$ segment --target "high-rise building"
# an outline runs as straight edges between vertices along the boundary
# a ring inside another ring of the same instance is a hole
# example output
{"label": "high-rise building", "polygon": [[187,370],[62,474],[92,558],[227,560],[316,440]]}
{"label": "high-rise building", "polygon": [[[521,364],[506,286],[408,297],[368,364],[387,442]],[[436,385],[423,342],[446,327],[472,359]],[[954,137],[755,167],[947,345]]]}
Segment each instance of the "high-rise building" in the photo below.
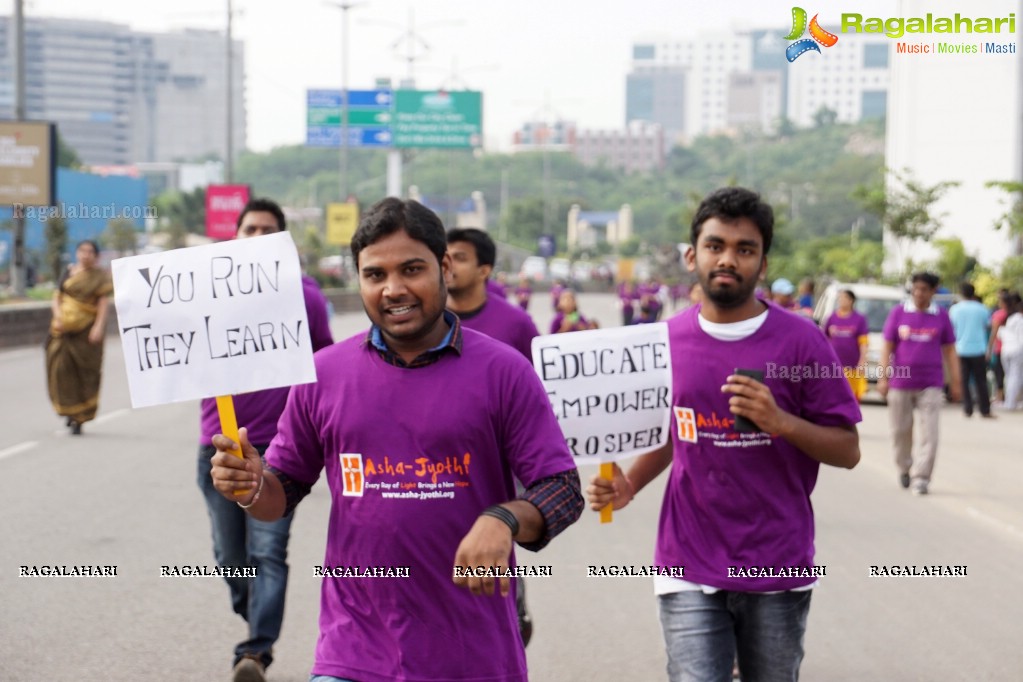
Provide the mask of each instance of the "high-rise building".
{"label": "high-rise building", "polygon": [[[116,23],[87,20],[31,17],[25,19],[25,69],[26,119],[55,121],[61,136],[87,165],[113,165],[155,161],[192,160],[208,157],[223,158],[226,153],[226,41],[223,33],[193,30],[171,33],[141,33]],[[14,118],[14,82],[13,27],[10,17],[0,17],[0,118]],[[234,40],[233,140],[236,153],[245,147],[244,62],[242,43]]]}
{"label": "high-rise building", "polygon": [[789,65],[785,58],[785,28],[708,33],[692,39],[640,41],[633,45],[632,71],[627,77],[627,121],[647,120],[664,126],[669,144],[677,141],[679,127],[685,139],[753,126],[768,131],[784,117],[802,126],[813,124],[815,114],[824,106],[835,111],[839,122],[853,122],[885,115],[888,81],[888,53],[891,41],[884,35],[842,34],[837,45],[823,50],[821,54],[807,54]]}

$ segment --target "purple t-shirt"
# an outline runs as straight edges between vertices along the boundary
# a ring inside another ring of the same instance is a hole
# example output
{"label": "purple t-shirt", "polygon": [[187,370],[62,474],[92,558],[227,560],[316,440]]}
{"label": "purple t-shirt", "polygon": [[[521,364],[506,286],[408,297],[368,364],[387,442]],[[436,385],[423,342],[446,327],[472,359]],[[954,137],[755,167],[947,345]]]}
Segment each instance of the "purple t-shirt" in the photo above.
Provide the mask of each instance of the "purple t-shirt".
{"label": "purple t-shirt", "polygon": [[843,317],[837,311],[832,313],[827,319],[823,330],[830,341],[843,367],[856,367],[859,361],[860,353],[859,338],[869,334],[869,327],[866,317],[853,309],[849,316]]}
{"label": "purple t-shirt", "polygon": [[315,355],[318,383],[294,386],[265,461],[297,480],[312,484],[324,470],[332,499],[324,566],[409,567],[409,578],[324,578],[321,590],[320,631],[312,673],[370,682],[443,680],[502,682],[527,680],[526,664],[518,627],[515,597],[477,597],[451,582],[456,548],[485,507],[514,499],[514,477],[529,486],[540,479],[575,468],[540,379],[521,353],[472,329],[464,329],[461,355],[447,350],[436,363],[413,369],[390,365],[368,344],[364,333],[341,342]]}
{"label": "purple t-shirt", "polygon": [[[256,446],[265,446],[271,441],[276,431],[277,421],[284,409],[290,387],[279,387],[232,396],[238,425],[247,427],[249,441]],[[333,343],[326,300],[315,281],[310,276],[302,275],[303,292],[313,352]],[[201,401],[201,422],[200,445],[210,445],[212,436],[222,432],[215,398],[206,398]]]}
{"label": "purple t-shirt", "polygon": [[[820,464],[780,437],[764,433],[740,433],[733,429],[734,417],[728,407],[729,395],[720,389],[736,368],[761,370],[777,404],[784,410],[821,426],[852,426],[861,420],[860,409],[825,337],[806,320],[772,305],[762,326],[748,338],[729,342],[710,337],[698,326],[698,304],[667,320],[673,375],[672,432],[673,460],[660,517],[656,556],[657,565],[683,565],[687,581],[726,590],[757,592],[789,590],[812,583],[814,577],[730,577],[728,568],[770,567],[776,569],[814,566],[814,517],[810,499]],[[807,369],[825,379],[806,378]]]}
{"label": "purple t-shirt", "polygon": [[[581,331],[590,329],[590,321],[583,316],[577,314],[577,319],[564,331],[567,332]],[[550,334],[560,333],[562,324],[566,317],[564,313],[559,311],[552,320],[550,328]]]}
{"label": "purple t-shirt", "polygon": [[503,298],[507,298],[507,289],[505,285],[496,280],[488,279],[485,284],[488,293]]}
{"label": "purple t-shirt", "polygon": [[506,299],[489,295],[486,302],[479,311],[470,316],[459,315],[464,327],[474,329],[515,348],[531,361],[531,342],[539,333],[531,317],[520,308],[509,303]]}
{"label": "purple t-shirt", "polygon": [[942,355],[942,347],[956,343],[953,327],[946,311],[935,305],[936,312],[908,312],[902,304],[894,307],[886,320],[883,330],[884,339],[895,346],[892,361],[892,376],[889,381],[890,388],[906,390],[918,390],[930,387],[940,387],[944,386]]}

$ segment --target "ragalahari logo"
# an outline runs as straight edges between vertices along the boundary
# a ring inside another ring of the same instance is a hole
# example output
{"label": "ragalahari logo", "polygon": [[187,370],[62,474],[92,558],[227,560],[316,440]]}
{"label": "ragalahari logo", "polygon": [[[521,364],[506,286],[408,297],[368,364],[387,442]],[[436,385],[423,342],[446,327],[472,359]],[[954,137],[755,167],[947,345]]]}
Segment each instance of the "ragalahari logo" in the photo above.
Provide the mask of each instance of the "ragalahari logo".
{"label": "ragalahari logo", "polygon": [[[796,40],[786,48],[785,54],[788,61],[793,62],[801,55],[808,51],[821,52],[818,43],[826,47],[834,46],[838,41],[838,37],[820,27],[818,20],[818,15],[814,15],[807,28],[807,14],[805,10],[799,7],[792,7],[792,30],[785,38],[785,40]],[[811,37],[798,40],[808,29]]]}

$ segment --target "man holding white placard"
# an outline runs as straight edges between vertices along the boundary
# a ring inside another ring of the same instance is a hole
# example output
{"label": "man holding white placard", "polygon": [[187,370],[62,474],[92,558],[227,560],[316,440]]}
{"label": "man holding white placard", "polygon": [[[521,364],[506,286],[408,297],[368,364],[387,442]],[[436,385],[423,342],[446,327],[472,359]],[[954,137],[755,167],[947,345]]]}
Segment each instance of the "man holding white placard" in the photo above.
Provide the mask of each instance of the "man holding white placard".
{"label": "man holding white placard", "polygon": [[[578,475],[540,381],[519,351],[465,327],[445,307],[451,262],[441,221],[418,202],[387,198],[368,209],[352,241],[363,304],[372,324],[370,330],[316,354],[317,383],[294,387],[264,464],[242,428],[239,461],[233,441],[216,435],[212,474],[218,491],[259,519],[271,521],[289,513],[324,472],[332,500],[321,595],[320,634],[313,671],[314,681],[467,680],[525,682],[527,676],[513,593],[514,541],[535,551],[577,519],[583,507]],[[513,478],[523,481],[526,491],[516,499]]]}
{"label": "man holding white placard", "polygon": [[626,474],[616,467],[613,481],[594,476],[586,493],[593,509],[625,507],[638,492],[671,465],[660,519],[655,564],[685,567],[683,579],[658,575],[655,580],[672,682],[707,682],[727,679],[736,656],[743,679],[773,682],[797,679],[812,588],[824,568],[814,565],[814,521],[810,498],[821,463],[852,469],[860,459],[856,426],[862,417],[836,356],[822,333],[801,317],[755,298],[755,287],[765,277],[773,232],[773,210],[751,191],[734,187],[715,191],[703,200],[693,220],[687,267],[698,274],[704,301],[667,321],[673,380],[671,394],[672,438],[669,444],[637,459]]}
{"label": "man holding white placard", "polygon": [[[201,401],[201,429],[197,473],[197,480],[206,502],[211,524],[215,558],[220,566],[251,566],[255,568],[256,577],[224,577],[230,589],[233,610],[247,621],[249,637],[236,646],[233,664],[234,682],[257,682],[264,679],[263,673],[272,661],[272,648],[279,635],[283,618],[288,571],[286,557],[292,514],[270,524],[256,520],[220,495],[212,485],[210,460],[216,451],[211,442],[213,435],[221,432],[216,399],[206,398]],[[238,423],[247,426],[250,439],[259,453],[264,452],[275,434],[277,423],[286,403],[289,386],[235,395],[233,401]],[[269,199],[253,199],[244,207],[237,220],[236,240],[282,232],[287,228],[283,210]],[[302,287],[311,342],[314,351],[332,344],[326,301],[313,279],[303,275]]]}

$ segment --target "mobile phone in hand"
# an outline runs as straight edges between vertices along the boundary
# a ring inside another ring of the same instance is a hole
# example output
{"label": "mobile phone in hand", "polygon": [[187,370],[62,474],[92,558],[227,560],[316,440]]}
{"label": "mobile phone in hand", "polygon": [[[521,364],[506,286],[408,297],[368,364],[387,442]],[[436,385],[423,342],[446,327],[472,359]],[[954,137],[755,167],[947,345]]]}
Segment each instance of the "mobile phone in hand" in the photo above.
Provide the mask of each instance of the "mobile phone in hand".
{"label": "mobile phone in hand", "polygon": [[[734,429],[739,432],[759,432],[761,430],[754,422],[743,416],[735,415],[734,422]],[[736,368],[734,372],[735,375],[748,377],[762,383],[764,378],[763,370],[745,369]]]}

